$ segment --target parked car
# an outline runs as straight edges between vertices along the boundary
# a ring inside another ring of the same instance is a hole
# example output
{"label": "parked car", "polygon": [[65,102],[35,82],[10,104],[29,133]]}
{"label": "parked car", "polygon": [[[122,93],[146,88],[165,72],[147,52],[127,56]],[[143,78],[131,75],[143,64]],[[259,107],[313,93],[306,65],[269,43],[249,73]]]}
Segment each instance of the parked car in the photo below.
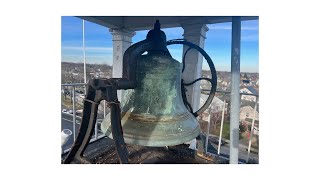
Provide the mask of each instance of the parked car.
{"label": "parked car", "polygon": [[62,112],[66,113],[68,111],[65,109],[63,109]]}
{"label": "parked car", "polygon": [[73,114],[73,110],[69,110],[68,113]]}

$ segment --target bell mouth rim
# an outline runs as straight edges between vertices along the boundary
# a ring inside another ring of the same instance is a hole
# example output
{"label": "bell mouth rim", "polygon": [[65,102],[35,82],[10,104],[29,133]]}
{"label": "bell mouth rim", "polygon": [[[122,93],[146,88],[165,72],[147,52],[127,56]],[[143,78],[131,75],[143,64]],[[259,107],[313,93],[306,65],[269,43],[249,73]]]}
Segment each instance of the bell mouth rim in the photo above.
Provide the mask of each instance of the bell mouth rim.
{"label": "bell mouth rim", "polygon": [[[200,134],[200,127],[198,124],[194,129],[187,131],[175,132],[175,133],[163,135],[164,134],[152,134],[151,136],[154,137],[160,137],[160,140],[162,136],[164,140],[167,140],[169,136],[176,137],[173,139],[177,139],[176,136],[178,136],[186,134],[193,134],[197,131],[199,131]],[[139,135],[125,132],[125,129],[124,132],[124,137],[127,137],[127,135],[131,136],[128,138],[135,138],[146,139],[150,139],[150,135],[151,134],[142,134],[140,133]]]}
{"label": "bell mouth rim", "polygon": [[182,144],[196,138],[200,133],[200,128],[198,125],[194,130],[185,132],[180,134],[180,135],[176,133],[168,136],[163,136],[152,135],[152,137],[157,137],[157,139],[152,138],[152,140],[151,141],[150,137],[142,136],[137,136],[137,135],[130,137],[126,136],[129,134],[124,133],[124,137],[125,143],[129,144],[140,145],[144,146],[155,147],[172,146]]}

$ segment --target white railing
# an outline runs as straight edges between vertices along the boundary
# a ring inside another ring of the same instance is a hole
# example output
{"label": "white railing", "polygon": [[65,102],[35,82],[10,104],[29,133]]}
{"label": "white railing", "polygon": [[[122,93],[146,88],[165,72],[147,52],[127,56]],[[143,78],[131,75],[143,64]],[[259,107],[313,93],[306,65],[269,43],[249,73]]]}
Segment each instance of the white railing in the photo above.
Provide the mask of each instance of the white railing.
{"label": "white railing", "polygon": [[[248,162],[250,158],[251,147],[252,143],[252,138],[254,130],[255,120],[257,116],[256,113],[259,99],[259,95],[257,94],[240,93],[240,99],[241,99],[243,95],[250,96],[254,96],[255,98],[254,113],[251,126],[250,132],[250,136],[248,146],[246,147],[247,149],[247,155],[246,162]],[[230,94],[232,92],[226,91],[221,91],[217,90],[216,93],[217,95],[218,93],[222,94],[223,100],[223,105],[221,119],[220,129],[218,145],[217,155],[220,156],[221,146],[222,139],[227,142],[229,141],[222,138],[223,130],[223,125],[225,118],[224,118],[226,106],[226,94]],[[209,118],[206,131],[205,147],[204,151],[207,153],[215,155],[215,154],[208,152],[208,145],[209,137],[216,137],[215,135],[211,134],[210,135],[210,131],[211,107],[212,104],[211,103],[209,110]],[[202,89],[201,93],[206,94],[208,94],[205,92],[210,92],[210,90],[208,89]]]}
{"label": "white railing", "polygon": [[[82,117],[76,115],[76,105],[77,101],[76,94],[76,87],[84,87],[88,84],[82,83],[75,83],[71,84],[64,84],[60,85],[63,87],[67,87],[67,88],[71,87],[72,89],[70,96],[72,95],[72,129],[73,141],[75,141],[77,133],[75,132],[77,131],[76,126],[77,125],[81,124],[77,121],[77,119],[81,119]],[[221,93],[223,96],[223,104],[221,120],[219,138],[218,146],[217,155],[220,155],[221,152],[222,140],[227,141],[229,141],[222,138],[223,130],[223,124],[225,119],[226,99],[226,95],[231,93],[232,92],[224,91],[218,91],[215,93]],[[247,148],[247,157],[246,161],[248,162],[249,161],[251,149],[253,132],[254,130],[254,126],[256,117],[256,113],[258,102],[259,95],[253,94],[244,93],[240,93],[240,98],[244,95],[251,96],[255,96],[254,117],[252,121],[251,129],[250,130],[250,137],[249,142]],[[211,114],[209,110],[209,118],[209,119],[206,132],[205,147],[205,152],[208,153],[212,154],[213,153],[208,152],[208,147],[209,137],[216,137],[215,135],[211,134],[210,133],[210,116]],[[102,119],[97,119],[97,121],[95,125],[95,128],[94,135],[90,141],[91,142],[93,142],[105,136],[103,134],[99,135],[98,130],[98,124],[99,122],[100,124]],[[106,103],[104,100],[103,105],[103,117],[107,116],[106,115]],[[202,89],[201,93],[205,94],[211,90],[203,89]],[[63,154],[69,151],[70,147],[63,150]],[[62,120],[66,120],[63,117]],[[210,110],[211,108],[208,109]]]}

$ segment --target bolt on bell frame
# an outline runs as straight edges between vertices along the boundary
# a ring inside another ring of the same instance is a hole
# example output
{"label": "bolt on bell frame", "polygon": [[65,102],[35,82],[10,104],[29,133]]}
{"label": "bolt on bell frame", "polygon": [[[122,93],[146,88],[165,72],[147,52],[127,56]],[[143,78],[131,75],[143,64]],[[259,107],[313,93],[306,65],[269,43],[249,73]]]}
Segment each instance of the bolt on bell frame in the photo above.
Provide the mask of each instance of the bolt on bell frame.
{"label": "bolt on bell frame", "polygon": [[[189,46],[189,49],[184,53],[182,64],[183,64],[182,71],[183,72],[185,65],[185,57],[190,49],[195,49],[201,53],[208,63],[212,74],[212,79],[208,78],[199,78],[189,83],[185,83],[181,80],[181,92],[183,103],[193,116],[197,117],[209,107],[214,97],[217,85],[217,79],[215,67],[209,55],[200,47],[190,42],[180,39],[166,41],[166,37],[164,32],[160,30],[160,24],[158,19],[154,25],[154,29],[149,31],[146,39],[130,46],[124,53],[123,66],[123,78],[97,79],[93,79],[89,80],[86,93],[86,96],[84,100],[82,121],[80,125],[79,132],[73,145],[66,158],[61,162],[65,164],[74,163],[90,163],[90,161],[84,158],[83,155],[84,151],[88,145],[94,130],[98,110],[98,106],[102,100],[106,101],[111,112],[110,118],[112,137],[114,141],[116,150],[120,163],[129,163],[128,156],[128,151],[126,147],[121,121],[121,112],[120,103],[117,98],[117,90],[138,89],[141,82],[137,82],[137,66],[139,59],[144,52],[160,52],[170,58],[172,58],[167,48],[168,45],[179,44]],[[185,90],[185,86],[189,86],[200,80],[208,80],[211,84],[211,88],[209,96],[205,103],[200,109],[194,112],[191,107],[186,98]],[[198,136],[200,132],[197,132],[196,136]]]}

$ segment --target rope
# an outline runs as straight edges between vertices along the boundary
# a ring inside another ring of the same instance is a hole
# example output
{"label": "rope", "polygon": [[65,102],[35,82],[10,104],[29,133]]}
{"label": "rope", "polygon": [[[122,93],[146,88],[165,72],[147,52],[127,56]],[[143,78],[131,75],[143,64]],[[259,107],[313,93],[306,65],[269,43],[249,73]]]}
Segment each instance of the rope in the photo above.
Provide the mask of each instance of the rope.
{"label": "rope", "polygon": [[88,99],[84,99],[84,101],[86,101],[96,105],[99,105],[99,103],[93,101]]}
{"label": "rope", "polygon": [[106,103],[109,108],[110,108],[112,103],[113,104],[119,105],[121,103],[118,101],[113,101],[109,102],[107,101]]}

